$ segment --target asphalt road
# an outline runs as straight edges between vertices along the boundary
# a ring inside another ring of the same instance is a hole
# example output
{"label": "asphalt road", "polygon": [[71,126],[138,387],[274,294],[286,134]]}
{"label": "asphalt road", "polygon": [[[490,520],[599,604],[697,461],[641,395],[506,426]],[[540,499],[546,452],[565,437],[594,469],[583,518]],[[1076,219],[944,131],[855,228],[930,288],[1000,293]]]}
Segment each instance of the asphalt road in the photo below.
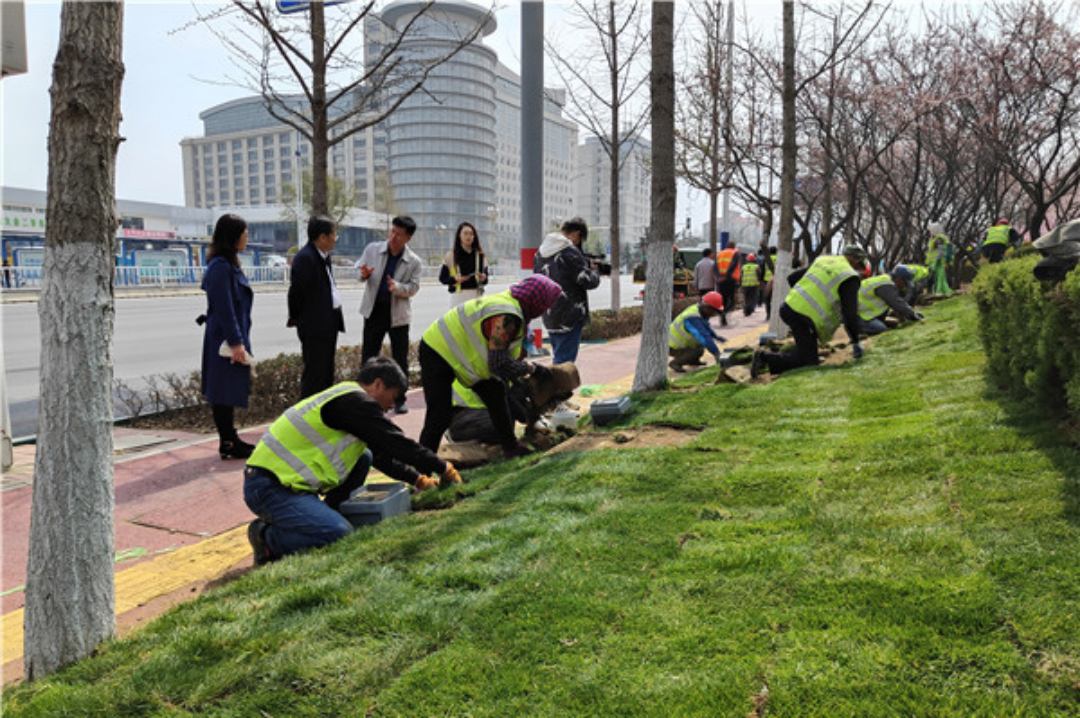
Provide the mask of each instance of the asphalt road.
{"label": "asphalt road", "polygon": [[[205,296],[191,295],[117,298],[113,353],[115,377],[134,387],[143,386],[143,378],[155,374],[190,372],[199,369],[203,332],[193,319],[205,310]],[[12,435],[17,438],[31,436],[37,432],[37,402],[40,378],[40,337],[36,302],[0,304],[7,395],[12,419]],[[253,309],[252,345],[256,358],[300,351],[295,331],[284,326],[286,315],[286,294],[280,288],[258,288]],[[425,284],[413,301],[413,319],[410,325],[411,340],[416,341],[427,327],[449,308],[449,296],[442,285]],[[362,335],[362,320],[359,314],[362,289],[343,287],[346,333],[339,339],[339,346],[360,344]],[[606,277],[597,289],[590,293],[590,305],[594,310],[610,307],[610,285]],[[640,287],[623,275],[620,282],[622,306],[635,306]],[[492,283],[488,292],[501,291],[509,285]]]}

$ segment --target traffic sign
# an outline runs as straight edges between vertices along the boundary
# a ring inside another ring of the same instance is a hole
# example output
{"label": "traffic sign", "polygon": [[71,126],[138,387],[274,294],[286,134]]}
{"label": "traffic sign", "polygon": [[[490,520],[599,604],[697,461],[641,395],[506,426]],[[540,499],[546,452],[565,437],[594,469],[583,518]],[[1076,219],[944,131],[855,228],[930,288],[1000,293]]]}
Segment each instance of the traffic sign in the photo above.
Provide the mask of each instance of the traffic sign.
{"label": "traffic sign", "polygon": [[[286,14],[306,11],[312,0],[277,0],[276,5],[279,12]],[[351,0],[325,0],[322,4],[326,6],[342,4]]]}

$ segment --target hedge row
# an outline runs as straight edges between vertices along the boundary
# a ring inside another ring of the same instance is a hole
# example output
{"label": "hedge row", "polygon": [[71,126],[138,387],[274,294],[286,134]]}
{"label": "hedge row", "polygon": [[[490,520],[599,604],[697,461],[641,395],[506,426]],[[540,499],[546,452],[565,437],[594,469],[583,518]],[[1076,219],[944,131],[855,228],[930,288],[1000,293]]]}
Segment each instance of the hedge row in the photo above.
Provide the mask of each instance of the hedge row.
{"label": "hedge row", "polygon": [[[116,381],[116,392],[132,426],[159,427],[186,429],[210,428],[209,412],[201,395],[199,371],[185,375],[167,374],[149,377],[146,388],[137,390],[120,381]],[[248,408],[237,412],[237,425],[253,425],[271,421],[296,402],[302,368],[301,354],[292,353],[259,360],[256,365]],[[583,338],[591,340],[610,340],[641,333],[642,307],[627,307],[617,312],[601,310],[592,313],[590,323],[583,333]],[[348,346],[337,349],[335,375],[337,381],[355,379],[360,363],[360,346]],[[418,343],[411,343],[409,356],[410,386],[420,386]],[[674,302],[673,316],[696,300],[684,299]]]}
{"label": "hedge row", "polygon": [[1049,407],[1066,410],[1076,417],[1080,417],[1080,316],[1080,269],[1074,269],[1063,282],[1053,284],[1040,282],[1032,274],[1038,257],[1024,257],[982,267],[973,285],[973,292],[978,306],[980,335],[988,358],[988,370],[993,381],[1001,388],[1015,394],[1031,394]]}
{"label": "hedge row", "polygon": [[[622,308],[617,312],[610,310],[595,310],[590,313],[590,322],[584,329],[582,333],[582,340],[611,340],[634,335],[642,332],[643,312],[643,307],[639,306]],[[673,300],[672,319],[684,309],[697,301],[697,296]]]}

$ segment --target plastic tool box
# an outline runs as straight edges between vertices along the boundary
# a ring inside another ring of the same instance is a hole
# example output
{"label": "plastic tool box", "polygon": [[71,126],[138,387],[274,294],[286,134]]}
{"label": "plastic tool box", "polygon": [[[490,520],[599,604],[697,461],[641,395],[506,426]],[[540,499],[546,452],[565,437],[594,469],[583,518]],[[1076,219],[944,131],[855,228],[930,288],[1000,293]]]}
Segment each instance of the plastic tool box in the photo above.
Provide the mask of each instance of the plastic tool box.
{"label": "plastic tool box", "polygon": [[339,512],[348,519],[354,527],[375,524],[387,518],[401,514],[407,514],[411,509],[411,500],[408,488],[405,484],[392,482],[366,484],[351,495],[349,499],[339,506]]}
{"label": "plastic tool box", "polygon": [[630,398],[625,396],[615,398],[598,400],[591,403],[590,408],[590,415],[595,425],[605,425],[627,416],[630,412],[631,404]]}

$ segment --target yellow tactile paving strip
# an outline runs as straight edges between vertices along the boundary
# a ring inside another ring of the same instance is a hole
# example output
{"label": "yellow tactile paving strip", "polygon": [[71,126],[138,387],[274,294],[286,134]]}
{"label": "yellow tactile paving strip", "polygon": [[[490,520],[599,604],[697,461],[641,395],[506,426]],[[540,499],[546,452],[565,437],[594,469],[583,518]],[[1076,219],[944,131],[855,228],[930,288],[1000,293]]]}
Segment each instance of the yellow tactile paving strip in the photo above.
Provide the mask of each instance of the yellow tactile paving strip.
{"label": "yellow tactile paving strip", "polygon": [[[246,537],[246,524],[236,528],[189,546],[184,547],[119,572],[115,575],[116,615],[119,616],[153,599],[193,583],[214,579],[249,555],[251,550]],[[24,609],[20,608],[4,615],[0,629],[3,651],[2,665],[22,658]],[[579,397],[583,402],[630,393],[634,375],[630,375],[606,384],[588,397]],[[767,328],[757,328],[729,338],[726,345],[735,347],[745,344],[756,345],[758,336]]]}
{"label": "yellow tactile paving strip", "polygon": [[[116,615],[121,615],[155,598],[195,582],[212,579],[220,575],[246,557],[250,557],[251,550],[246,537],[246,524],[192,545],[184,547],[119,572],[115,575]],[[23,653],[23,629],[24,609],[20,608],[2,616],[3,664],[20,659]]]}

